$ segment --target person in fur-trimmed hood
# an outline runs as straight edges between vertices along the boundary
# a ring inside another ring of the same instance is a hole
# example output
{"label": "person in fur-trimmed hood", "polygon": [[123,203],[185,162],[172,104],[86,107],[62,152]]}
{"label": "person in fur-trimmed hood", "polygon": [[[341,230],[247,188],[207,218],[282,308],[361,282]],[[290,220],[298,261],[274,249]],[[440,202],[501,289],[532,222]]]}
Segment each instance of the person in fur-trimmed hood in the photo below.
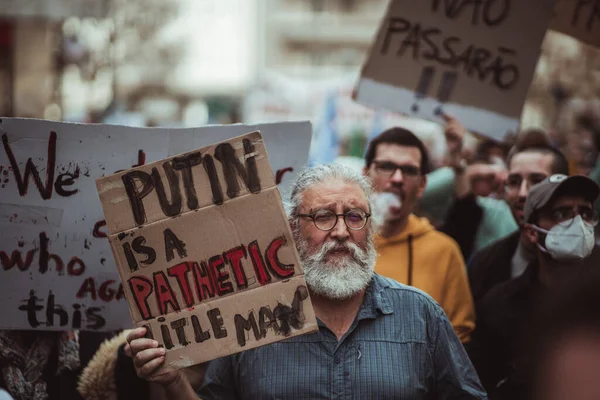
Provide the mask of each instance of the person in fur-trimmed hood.
{"label": "person in fur-trimmed hood", "polygon": [[[139,378],[136,373],[132,359],[124,353],[124,346],[126,342],[126,337],[130,330],[126,330],[111,339],[104,342],[99,348],[81,375],[77,389],[84,400],[123,400],[127,399],[146,400],[162,400],[167,398],[161,386],[153,384]],[[185,369],[186,375],[194,387],[199,387],[204,375],[204,365],[199,365]]]}

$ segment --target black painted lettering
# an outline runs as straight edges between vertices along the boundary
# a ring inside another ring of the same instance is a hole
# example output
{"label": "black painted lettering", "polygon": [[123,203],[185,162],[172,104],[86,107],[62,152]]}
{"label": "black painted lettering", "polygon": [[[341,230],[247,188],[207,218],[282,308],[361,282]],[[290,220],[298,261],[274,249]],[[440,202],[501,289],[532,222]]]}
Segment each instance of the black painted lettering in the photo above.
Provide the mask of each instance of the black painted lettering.
{"label": "black painted lettering", "polygon": [[392,35],[404,33],[409,30],[411,25],[409,21],[399,17],[392,17],[394,18],[389,18],[386,33],[380,50],[380,54],[385,55],[388,53],[389,47],[392,40]]}
{"label": "black painted lettering", "polygon": [[[122,176],[122,180],[126,190],[136,225],[141,226],[146,222],[147,218],[144,207],[143,200],[147,195],[151,193],[154,188],[152,176],[145,172],[136,170],[127,173]],[[142,183],[141,187],[139,190],[136,183],[138,181]]]}
{"label": "black painted lettering", "polygon": [[51,290],[49,293],[46,309],[46,319],[47,317],[46,326],[50,327],[54,326],[54,316],[58,314],[59,320],[59,326],[66,326],[68,322],[68,314],[61,305],[55,304],[55,297]]}
{"label": "black painted lettering", "polygon": [[192,315],[191,318],[193,330],[194,330],[195,340],[196,343],[201,343],[209,339],[210,339],[210,332],[208,331],[203,331],[200,324],[198,317],[196,315]]}
{"label": "black painted lettering", "polygon": [[429,46],[430,52],[423,52],[423,57],[428,60],[437,60],[439,56],[439,50],[437,45],[431,38],[432,36],[436,36],[441,34],[441,30],[435,28],[427,29],[422,32],[422,40]]}
{"label": "black painted lettering", "polygon": [[179,240],[177,236],[171,231],[173,230],[166,228],[163,233],[165,246],[166,260],[168,262],[172,261],[174,257],[174,250],[177,250],[179,257],[183,258],[187,257],[186,245],[183,241]]}
{"label": "black painted lettering", "polygon": [[74,304],[73,306],[74,310],[72,318],[72,323],[71,325],[73,329],[79,329],[81,328],[82,318],[82,314],[80,308],[82,307],[78,304]]}
{"label": "black painted lettering", "polygon": [[86,328],[90,330],[96,330],[100,329],[106,325],[106,319],[99,313],[103,310],[99,307],[91,307],[86,309],[85,313],[87,322]]}
{"label": "black painted lettering", "polygon": [[229,198],[236,198],[240,193],[240,187],[238,177],[241,177],[241,179],[251,193],[256,193],[260,192],[261,188],[256,161],[257,153],[251,140],[247,139],[243,139],[244,155],[245,159],[245,167],[238,159],[234,149],[230,143],[222,143],[217,146],[215,150],[215,158],[220,161],[223,167],[223,172],[227,186],[227,194]]}
{"label": "black painted lettering", "polygon": [[30,290],[29,295],[29,299],[23,300],[27,304],[19,306],[18,310],[27,312],[27,318],[29,325],[33,328],[37,328],[41,324],[37,317],[37,312],[42,311],[44,307],[40,304],[38,304],[38,300],[41,304],[42,299],[37,297],[34,290]]}
{"label": "black painted lettering", "polygon": [[185,318],[181,318],[171,322],[171,328],[175,330],[178,339],[178,343],[182,346],[186,346],[190,343],[187,339],[184,327],[185,327],[187,323]]}
{"label": "black painted lettering", "polygon": [[212,156],[206,155],[203,159],[203,165],[207,174],[208,175],[212,193],[212,198],[213,204],[220,205],[223,203],[224,199],[222,189],[217,171]]}
{"label": "black painted lettering", "polygon": [[180,192],[178,175],[174,170],[169,161],[165,161],[162,165],[169,185],[171,201],[168,200],[162,180],[157,168],[152,168],[152,178],[154,183],[160,206],[164,214],[171,217],[179,215],[182,209],[182,201]]}
{"label": "black painted lettering", "polygon": [[159,317],[157,321],[160,323],[160,327],[163,341],[166,349],[172,349],[174,346],[170,333],[168,326],[163,323],[167,320],[163,317]]}
{"label": "black painted lettering", "polygon": [[131,272],[134,272],[138,270],[138,265],[135,257],[131,248],[131,245],[128,243],[123,243],[122,246],[129,267]]}
{"label": "black painted lettering", "polygon": [[[145,246],[146,240],[144,236],[140,236],[135,238],[132,242],[132,247],[135,252],[139,254],[142,254],[146,256],[145,260],[139,261],[145,265],[150,265],[155,262],[156,258],[156,251],[151,247]],[[137,263],[136,266],[137,268]]]}
{"label": "black painted lettering", "polygon": [[172,160],[172,165],[175,170],[182,171],[183,182],[187,203],[188,210],[196,210],[199,206],[193,178],[192,167],[202,164],[202,157],[200,152],[194,152],[181,157],[174,157]]}
{"label": "black painted lettering", "polygon": [[207,313],[215,339],[219,339],[227,337],[227,332],[224,327],[224,323],[223,319],[221,315],[220,309],[214,308],[215,309],[210,309]]}
{"label": "black painted lettering", "polygon": [[69,190],[65,189],[65,186],[70,186],[74,184],[76,179],[78,179],[80,173],[78,167],[74,173],[65,173],[58,175],[58,176],[54,185],[54,188],[57,194],[64,197],[68,197],[73,195],[77,193],[79,189],[75,189]]}
{"label": "black painted lettering", "polygon": [[26,162],[23,175],[21,175],[19,164],[16,159],[9,143],[7,134],[2,134],[2,140],[5,152],[9,160],[18,188],[20,196],[26,196],[28,188],[29,176],[33,176],[34,183],[40,194],[43,200],[47,200],[51,198],[52,194],[54,176],[55,172],[56,150],[57,134],[54,132],[50,132],[48,146],[46,169],[46,180],[45,185],[41,179],[37,167],[33,164],[31,156]]}
{"label": "black painted lettering", "polygon": [[253,311],[251,310],[248,315],[248,319],[245,319],[241,314],[236,314],[234,318],[234,322],[236,329],[236,335],[238,344],[242,347],[244,347],[247,340],[246,335],[246,331],[252,330],[254,334],[255,340],[260,340],[260,332],[256,320],[256,318]]}
{"label": "black painted lettering", "polygon": [[274,314],[272,310],[266,306],[262,306],[259,311],[259,319],[258,323],[259,323],[260,334],[261,338],[267,337],[266,336],[268,329],[273,329],[275,334],[279,334],[279,326],[277,322],[277,319]]}
{"label": "black painted lettering", "polygon": [[486,25],[491,26],[496,26],[500,24],[505,21],[508,16],[510,12],[511,0],[487,0],[484,5],[483,10],[483,18]]}
{"label": "black painted lettering", "polygon": [[55,265],[55,270],[59,273],[63,271],[63,267],[64,267],[62,259],[58,255],[50,253],[49,248],[49,240],[46,234],[43,232],[39,235],[40,241],[39,271],[43,274],[49,270],[49,261],[53,261]]}

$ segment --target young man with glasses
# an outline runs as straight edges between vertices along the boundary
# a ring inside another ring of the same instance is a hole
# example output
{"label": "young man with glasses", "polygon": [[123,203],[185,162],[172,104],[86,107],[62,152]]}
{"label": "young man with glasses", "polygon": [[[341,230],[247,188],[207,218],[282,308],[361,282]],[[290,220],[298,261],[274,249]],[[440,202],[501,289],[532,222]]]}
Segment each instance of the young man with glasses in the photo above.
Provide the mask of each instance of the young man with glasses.
{"label": "young man with glasses", "polygon": [[376,247],[379,254],[375,268],[376,272],[396,280],[401,283],[421,289],[433,297],[443,308],[462,342],[468,342],[475,323],[474,308],[463,258],[459,248],[455,241],[448,236],[436,230],[426,218],[419,218],[412,213],[416,203],[423,193],[427,183],[426,175],[429,171],[428,153],[423,143],[411,131],[397,127],[385,131],[371,141],[366,152],[364,174],[369,177],[375,190],[373,214],[379,233],[375,240]]}
{"label": "young man with glasses", "polygon": [[370,214],[369,185],[364,177],[341,165],[322,165],[300,173],[292,189],[289,210],[289,218],[319,327],[318,332],[281,341],[209,362],[202,386],[196,393],[181,370],[156,376],[155,371],[164,361],[163,353],[152,340],[143,338],[144,328],[133,330],[128,336],[126,351],[132,355],[138,376],[162,384],[169,399],[277,399],[395,399],[400,398],[423,399],[487,399],[464,349],[441,308],[431,298],[420,291],[375,274],[373,270],[376,257]]}
{"label": "young man with glasses", "polygon": [[[558,150],[548,146],[537,145],[515,147],[509,155],[507,162],[509,168],[504,200],[509,207],[513,218],[519,227],[514,233],[489,245],[475,254],[468,265],[469,277],[472,292],[476,304],[493,286],[519,276],[523,273],[526,267],[535,257],[535,247],[528,242],[524,229],[524,206],[529,194],[530,188],[553,174],[559,174],[568,175],[568,162],[564,155]],[[500,200],[488,203],[489,209],[483,209],[484,213],[490,213],[494,210],[492,206],[496,203],[500,209]]]}
{"label": "young man with glasses", "polygon": [[525,272],[516,278],[495,286],[477,304],[477,327],[468,346],[468,350],[482,382],[493,399],[529,399],[532,380],[532,360],[530,351],[532,342],[541,338],[530,337],[532,321],[540,302],[573,279],[579,279],[586,274],[600,270],[600,265],[592,254],[598,251],[595,247],[594,228],[599,221],[592,205],[600,193],[600,186],[585,176],[568,176],[556,174],[531,187],[521,213],[523,237],[534,250],[535,257],[527,266]]}

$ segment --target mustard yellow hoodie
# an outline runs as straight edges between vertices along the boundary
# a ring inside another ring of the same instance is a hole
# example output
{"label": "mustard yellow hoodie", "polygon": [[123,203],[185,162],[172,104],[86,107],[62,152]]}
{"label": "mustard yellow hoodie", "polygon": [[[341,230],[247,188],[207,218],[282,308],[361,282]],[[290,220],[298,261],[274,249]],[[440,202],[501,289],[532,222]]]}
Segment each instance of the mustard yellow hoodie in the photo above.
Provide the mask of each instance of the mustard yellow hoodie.
{"label": "mustard yellow hoodie", "polygon": [[401,233],[390,238],[376,237],[375,242],[379,255],[375,268],[377,273],[422,290],[435,299],[443,308],[460,340],[464,343],[468,342],[475,325],[475,312],[464,260],[457,244],[452,238],[434,229],[427,219],[410,215],[406,229]]}

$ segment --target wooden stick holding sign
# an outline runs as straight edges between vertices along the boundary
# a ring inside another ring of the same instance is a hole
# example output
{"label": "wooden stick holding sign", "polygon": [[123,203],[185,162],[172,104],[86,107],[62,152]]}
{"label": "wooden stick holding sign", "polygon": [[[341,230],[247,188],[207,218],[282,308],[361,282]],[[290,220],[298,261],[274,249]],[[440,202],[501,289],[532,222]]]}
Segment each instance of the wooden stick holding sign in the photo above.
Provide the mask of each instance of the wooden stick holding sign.
{"label": "wooden stick holding sign", "polygon": [[317,330],[316,320],[290,229],[260,133],[254,132],[230,140],[154,163],[135,168],[97,180],[97,186],[110,234],[109,238],[134,323],[147,328],[151,336],[167,349],[164,372],[189,366],[241,351]]}

